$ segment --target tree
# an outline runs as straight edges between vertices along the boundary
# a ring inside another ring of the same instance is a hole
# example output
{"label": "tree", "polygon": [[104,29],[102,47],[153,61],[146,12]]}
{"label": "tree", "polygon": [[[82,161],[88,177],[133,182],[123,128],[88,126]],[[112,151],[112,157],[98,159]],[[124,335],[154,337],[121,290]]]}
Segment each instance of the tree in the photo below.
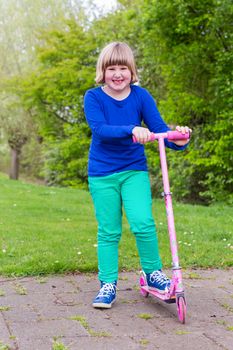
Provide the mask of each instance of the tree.
{"label": "tree", "polygon": [[[81,1],[75,0],[55,0],[46,1],[44,0],[37,0],[33,1],[27,0],[16,0],[13,2],[2,1],[0,4],[0,48],[1,52],[0,61],[0,85],[1,91],[0,98],[2,109],[0,113],[3,121],[0,126],[1,132],[7,137],[7,141],[11,149],[11,160],[12,168],[10,171],[10,177],[18,178],[20,157],[24,145],[31,140],[39,138],[35,132],[36,128],[30,126],[36,124],[36,121],[31,118],[32,114],[27,108],[25,109],[17,97],[20,93],[17,88],[16,82],[22,80],[29,70],[36,69],[37,63],[35,57],[35,48],[39,43],[38,32],[43,29],[49,28],[62,28],[64,21],[64,13],[66,18],[74,17],[80,21],[84,20],[82,5]],[[30,135],[32,129],[34,134]],[[18,79],[14,79],[17,75]]]}
{"label": "tree", "polygon": [[232,122],[232,39],[231,22],[233,9],[232,2],[228,0],[221,1],[213,0],[202,2],[195,0],[186,1],[180,0],[156,0],[146,1],[142,13],[142,22],[141,49],[143,66],[147,68],[142,71],[142,79],[157,97],[160,110],[171,124],[183,124],[190,125],[194,130],[194,140],[184,158],[180,159],[177,155],[169,155],[174,168],[172,175],[173,185],[184,193],[186,199],[208,202],[226,199],[231,200],[232,188],[232,173],[233,169],[231,140],[232,136],[231,126]]}
{"label": "tree", "polygon": [[[87,127],[85,122],[83,110],[83,96],[86,90],[93,86],[95,73],[96,45],[93,39],[83,27],[77,24],[75,20],[67,20],[64,29],[47,31],[40,35],[40,40],[44,43],[37,50],[38,68],[33,72],[20,84],[21,88],[20,92],[26,108],[30,109],[34,117],[40,123],[40,132],[44,140],[45,170],[47,184],[55,184],[64,185],[71,184],[74,186],[87,181],[86,166],[84,172],[83,167],[87,162],[87,151],[89,147],[90,139],[90,132]],[[73,168],[76,163],[76,170]]]}
{"label": "tree", "polygon": [[4,101],[2,95],[2,103],[0,113],[0,119],[1,125],[4,125],[4,133],[11,151],[11,164],[10,168],[9,175],[11,179],[17,180],[19,175],[19,170],[20,156],[22,151],[22,147],[24,146],[30,136],[33,126],[31,125],[30,118],[20,105],[19,98],[15,97],[14,102],[12,96],[5,96]]}

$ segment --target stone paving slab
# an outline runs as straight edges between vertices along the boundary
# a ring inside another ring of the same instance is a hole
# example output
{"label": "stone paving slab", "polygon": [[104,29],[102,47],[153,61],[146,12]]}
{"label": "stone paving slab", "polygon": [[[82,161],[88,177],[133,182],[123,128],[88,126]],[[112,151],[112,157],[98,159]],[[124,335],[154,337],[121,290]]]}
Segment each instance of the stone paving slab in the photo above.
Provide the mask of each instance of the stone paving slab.
{"label": "stone paving slab", "polygon": [[[233,350],[233,269],[228,270],[193,270],[183,271],[184,284],[187,303],[187,319],[185,325],[179,323],[175,304],[166,304],[152,297],[144,298],[140,293],[138,284],[139,274],[134,272],[120,274],[118,284],[117,301],[110,310],[96,310],[91,306],[91,302],[97,291],[99,286],[96,274],[78,274],[40,278],[27,278],[11,279],[0,277],[0,350],[99,350],[119,350],[123,349],[142,350],[170,349],[179,350]],[[170,271],[166,271],[169,276]]]}

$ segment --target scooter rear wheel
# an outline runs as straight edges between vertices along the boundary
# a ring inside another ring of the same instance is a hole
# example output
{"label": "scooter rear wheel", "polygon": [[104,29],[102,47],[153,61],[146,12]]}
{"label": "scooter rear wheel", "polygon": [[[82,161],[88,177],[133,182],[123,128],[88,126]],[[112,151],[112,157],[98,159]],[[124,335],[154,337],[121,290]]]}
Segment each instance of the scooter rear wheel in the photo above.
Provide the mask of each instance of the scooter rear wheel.
{"label": "scooter rear wheel", "polygon": [[[143,276],[140,276],[140,282],[139,280],[140,286],[142,287],[146,285],[146,284],[145,280]],[[143,289],[142,288],[140,289],[140,293],[143,295],[141,296],[148,297],[149,293]]]}
{"label": "scooter rear wheel", "polygon": [[179,321],[183,324],[185,323],[186,315],[186,302],[184,296],[179,296],[177,299],[176,304],[177,302],[177,309],[178,317]]}

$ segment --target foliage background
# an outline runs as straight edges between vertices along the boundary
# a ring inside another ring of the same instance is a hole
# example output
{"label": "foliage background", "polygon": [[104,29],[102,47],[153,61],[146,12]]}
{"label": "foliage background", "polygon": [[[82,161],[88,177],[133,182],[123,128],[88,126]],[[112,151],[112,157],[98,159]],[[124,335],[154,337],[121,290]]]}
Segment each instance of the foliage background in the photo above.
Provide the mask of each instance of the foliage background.
{"label": "foliage background", "polygon": [[[4,147],[16,132],[12,126],[17,118],[18,133],[24,136],[26,127],[28,139],[21,152],[21,171],[27,176],[39,177],[49,185],[78,187],[85,188],[87,176],[86,170],[88,150],[91,136],[83,115],[83,96],[86,90],[94,86],[95,64],[101,48],[108,42],[118,40],[125,41],[133,48],[140,76],[140,84],[148,89],[154,97],[162,115],[169,125],[189,125],[193,130],[193,137],[187,152],[168,152],[171,182],[176,198],[183,201],[207,204],[218,201],[224,201],[232,204],[233,199],[232,190],[233,155],[232,150],[232,95],[233,90],[232,77],[233,72],[232,29],[233,4],[231,0],[209,0],[204,2],[199,0],[120,0],[115,10],[104,15],[97,12],[93,3],[89,1],[89,13],[85,7],[86,2],[54,1],[37,0],[29,5],[27,0],[17,0],[16,15],[17,32],[13,27],[7,25],[9,18],[10,3],[1,8],[8,37],[15,39],[9,51],[9,45],[2,39],[1,44],[4,54],[1,58],[2,71],[1,76],[1,100],[5,102],[0,112],[2,141]],[[160,173],[157,146],[155,144],[146,146],[154,196],[158,196],[160,192]],[[39,15],[32,32],[32,25],[33,9]],[[11,68],[6,63],[6,57],[10,55],[9,64]],[[25,19],[29,13],[30,23]],[[18,23],[20,18],[24,18],[24,22]]]}

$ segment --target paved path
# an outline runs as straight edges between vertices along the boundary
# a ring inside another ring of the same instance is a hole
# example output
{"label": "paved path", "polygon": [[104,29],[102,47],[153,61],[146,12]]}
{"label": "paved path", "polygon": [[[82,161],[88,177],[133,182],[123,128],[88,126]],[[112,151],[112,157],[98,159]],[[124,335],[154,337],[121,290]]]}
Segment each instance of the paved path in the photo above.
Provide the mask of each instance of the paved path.
{"label": "paved path", "polygon": [[185,325],[180,324],[177,317],[175,304],[170,305],[163,303],[151,297],[145,298],[140,295],[138,288],[138,275],[134,273],[121,273],[118,285],[118,299],[111,310],[97,310],[92,308],[91,301],[98,288],[97,276],[84,274],[57,276],[42,278],[33,278],[11,279],[0,277],[0,350],[66,350],[124,350],[150,350],[154,349],[169,350],[233,350],[233,269],[225,271],[217,270],[195,270],[183,272],[188,308],[187,320]]}

